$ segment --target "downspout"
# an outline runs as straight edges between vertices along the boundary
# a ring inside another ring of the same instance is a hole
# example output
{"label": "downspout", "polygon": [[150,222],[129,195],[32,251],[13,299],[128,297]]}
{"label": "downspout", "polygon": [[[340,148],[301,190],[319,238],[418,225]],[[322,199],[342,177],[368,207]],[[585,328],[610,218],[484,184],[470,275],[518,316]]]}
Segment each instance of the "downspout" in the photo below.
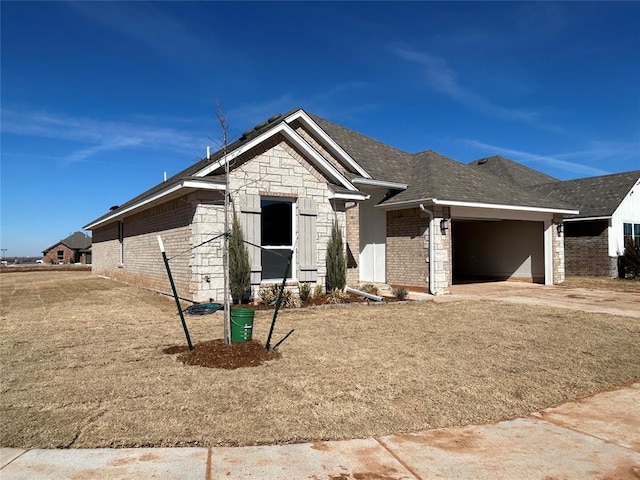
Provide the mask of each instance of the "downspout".
{"label": "downspout", "polygon": [[429,294],[436,295],[434,286],[435,272],[434,244],[433,239],[433,229],[434,217],[433,213],[425,208],[423,204],[419,204],[419,209],[429,216],[428,230],[429,240],[428,238],[429,248],[429,274],[428,272],[429,280]]}

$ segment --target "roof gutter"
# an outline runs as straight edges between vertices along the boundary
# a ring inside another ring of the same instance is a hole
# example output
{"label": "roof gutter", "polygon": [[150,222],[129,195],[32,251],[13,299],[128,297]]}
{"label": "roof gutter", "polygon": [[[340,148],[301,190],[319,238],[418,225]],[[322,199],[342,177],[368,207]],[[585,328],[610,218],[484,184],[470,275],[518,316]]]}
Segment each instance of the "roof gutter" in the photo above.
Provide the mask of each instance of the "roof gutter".
{"label": "roof gutter", "polygon": [[354,193],[338,193],[330,192],[328,198],[332,199],[355,200],[360,201],[368,200],[371,196],[367,194],[352,192]]}
{"label": "roof gutter", "polygon": [[562,220],[565,222],[574,222],[583,221],[604,220],[609,220],[613,217],[610,215],[608,216],[586,217],[576,217],[566,218]]}
{"label": "roof gutter", "polygon": [[393,189],[398,190],[405,190],[408,188],[408,184],[401,183],[381,180],[377,180],[365,178],[354,178],[351,180],[353,184],[357,184],[370,186],[377,187]]}

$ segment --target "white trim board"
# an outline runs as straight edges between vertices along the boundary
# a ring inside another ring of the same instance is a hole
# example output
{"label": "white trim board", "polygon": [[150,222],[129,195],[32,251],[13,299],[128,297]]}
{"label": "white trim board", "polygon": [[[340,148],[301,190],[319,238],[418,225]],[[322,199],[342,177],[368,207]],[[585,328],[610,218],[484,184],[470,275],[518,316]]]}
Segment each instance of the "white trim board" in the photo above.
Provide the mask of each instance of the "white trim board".
{"label": "white trim board", "polygon": [[555,213],[566,214],[578,214],[579,210],[573,210],[553,208],[529,206],[509,205],[458,201],[440,200],[436,198],[428,198],[426,199],[405,201],[389,204],[377,205],[376,208],[387,209],[400,209],[410,207],[417,207],[421,204],[428,205],[436,205],[456,207],[463,207],[514,211],[533,212]]}
{"label": "white trim board", "polygon": [[361,175],[366,178],[372,178],[370,174],[362,167],[337,143],[314,121],[312,120],[304,110],[300,109],[292,114],[285,118],[285,122],[290,123],[296,120],[300,120],[303,124],[314,132],[320,140],[323,145],[335,155],[336,155],[343,159],[346,163],[352,167]]}
{"label": "white trim board", "polygon": [[226,160],[229,162],[263,142],[279,133],[283,134],[290,141],[307,155],[308,159],[332,178],[349,190],[357,192],[357,188],[311,146],[296,132],[286,123],[281,123],[263,133],[194,174],[197,177],[203,177],[213,172],[224,165]]}

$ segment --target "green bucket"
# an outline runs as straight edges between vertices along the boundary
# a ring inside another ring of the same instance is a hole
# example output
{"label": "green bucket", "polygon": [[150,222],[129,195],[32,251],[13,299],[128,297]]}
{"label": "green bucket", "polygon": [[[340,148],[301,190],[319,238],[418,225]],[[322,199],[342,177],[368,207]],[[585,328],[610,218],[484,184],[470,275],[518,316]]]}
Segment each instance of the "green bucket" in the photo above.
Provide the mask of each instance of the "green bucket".
{"label": "green bucket", "polygon": [[251,340],[255,312],[251,309],[241,308],[231,309],[231,342],[236,343],[245,342]]}

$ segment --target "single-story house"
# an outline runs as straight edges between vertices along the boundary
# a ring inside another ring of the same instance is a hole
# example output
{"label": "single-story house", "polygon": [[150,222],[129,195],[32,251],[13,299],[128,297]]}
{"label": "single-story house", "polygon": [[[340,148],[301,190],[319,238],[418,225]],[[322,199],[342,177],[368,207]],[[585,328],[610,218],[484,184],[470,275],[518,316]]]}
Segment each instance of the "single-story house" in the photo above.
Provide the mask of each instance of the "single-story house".
{"label": "single-story house", "polygon": [[43,251],[43,263],[55,264],[64,263],[73,263],[92,264],[91,251],[92,241],[91,237],[82,232],[78,231],[63,239]]}
{"label": "single-story house", "polygon": [[302,282],[324,285],[326,246],[334,220],[343,232],[348,260],[347,283],[352,286],[367,283],[382,283],[440,294],[447,293],[453,282],[477,279],[514,279],[552,284],[564,281],[564,240],[560,231],[564,217],[580,213],[573,204],[483,171],[482,166],[466,165],[431,150],[410,154],[319,117],[298,108],[284,115],[275,115],[242,135],[240,139],[89,223],[85,228],[93,232],[93,272],[164,292],[170,289],[156,238],[161,234],[180,295],[199,301],[223,298],[222,244],[219,240],[207,242],[224,231],[225,164],[229,163],[228,195],[242,222],[250,254],[252,291],[256,294],[260,286],[280,280],[285,269],[284,259],[273,252],[293,253],[293,266],[286,281],[293,287]]}

